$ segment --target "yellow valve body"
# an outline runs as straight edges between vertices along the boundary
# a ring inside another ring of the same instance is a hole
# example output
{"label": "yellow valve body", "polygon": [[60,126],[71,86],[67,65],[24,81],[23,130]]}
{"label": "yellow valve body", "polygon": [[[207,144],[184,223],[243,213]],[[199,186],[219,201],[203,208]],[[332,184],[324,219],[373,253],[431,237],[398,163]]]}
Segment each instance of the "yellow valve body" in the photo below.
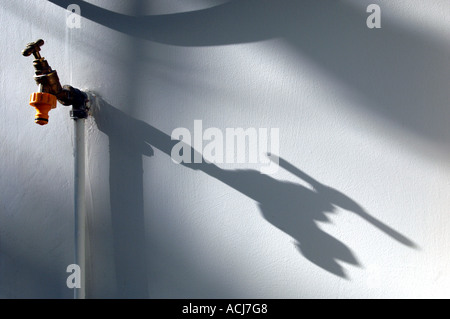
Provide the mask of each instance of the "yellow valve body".
{"label": "yellow valve body", "polygon": [[36,92],[31,94],[30,99],[30,105],[36,109],[35,122],[40,125],[44,125],[48,124],[49,115],[48,114],[50,110],[56,108],[57,103],[57,99],[54,95],[47,93],[40,92]]}

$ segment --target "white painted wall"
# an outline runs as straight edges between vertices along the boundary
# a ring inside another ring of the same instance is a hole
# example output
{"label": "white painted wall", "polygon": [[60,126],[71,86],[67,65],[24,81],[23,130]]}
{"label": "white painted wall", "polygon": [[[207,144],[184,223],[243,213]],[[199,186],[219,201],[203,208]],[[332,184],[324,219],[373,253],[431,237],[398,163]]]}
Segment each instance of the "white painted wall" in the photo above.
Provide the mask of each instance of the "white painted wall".
{"label": "white painted wall", "polygon": [[[50,124],[42,128],[33,123],[34,112],[28,104],[29,94],[37,89],[33,79],[32,58],[23,58],[20,53],[27,43],[43,37],[46,43],[41,51],[64,83],[95,91],[105,100],[95,118],[88,121],[88,223],[89,245],[88,293],[89,297],[210,298],[331,298],[450,297],[450,218],[448,211],[450,188],[449,144],[450,58],[450,4],[447,0],[309,1],[280,0],[203,1],[199,0],[67,1],[0,0],[1,41],[0,108],[3,123],[0,127],[0,298],[71,298],[72,293],[66,286],[66,266],[73,262],[72,126],[67,107],[60,106],[50,113]],[[306,183],[283,168],[269,178],[258,174],[256,165],[224,164],[216,172],[202,165],[197,170],[174,164],[166,153],[172,130],[178,127],[193,129],[194,119],[202,119],[205,127],[280,127],[280,156],[319,182],[336,190],[316,192]],[[367,4],[378,3],[382,10],[382,30],[368,30],[365,24]],[[66,29],[66,4],[81,3],[82,29]],[[322,213],[334,203],[367,214],[367,219],[337,206],[332,214]],[[301,241],[302,255],[289,233]],[[353,260],[353,264],[336,261],[337,257]],[[381,221],[379,227],[365,219]]]}

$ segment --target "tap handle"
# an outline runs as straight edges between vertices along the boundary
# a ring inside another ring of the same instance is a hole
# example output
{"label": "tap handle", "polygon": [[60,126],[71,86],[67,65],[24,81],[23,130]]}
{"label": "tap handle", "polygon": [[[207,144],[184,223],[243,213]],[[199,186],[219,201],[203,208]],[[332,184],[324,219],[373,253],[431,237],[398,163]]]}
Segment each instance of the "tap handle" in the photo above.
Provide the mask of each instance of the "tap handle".
{"label": "tap handle", "polygon": [[27,57],[28,55],[29,57],[32,53],[34,55],[35,59],[41,59],[41,56],[39,52],[42,45],[44,45],[44,40],[40,39],[35,42],[28,43],[26,48],[22,51],[22,55]]}

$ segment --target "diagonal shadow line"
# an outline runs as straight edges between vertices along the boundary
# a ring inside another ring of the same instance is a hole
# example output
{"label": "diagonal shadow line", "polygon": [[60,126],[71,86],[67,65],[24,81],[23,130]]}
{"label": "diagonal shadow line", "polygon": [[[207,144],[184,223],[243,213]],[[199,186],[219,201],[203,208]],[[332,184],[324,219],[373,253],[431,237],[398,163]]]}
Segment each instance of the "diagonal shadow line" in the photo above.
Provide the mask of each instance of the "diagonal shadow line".
{"label": "diagonal shadow line", "polygon": [[[354,253],[343,243],[319,228],[316,221],[327,221],[327,213],[333,213],[336,207],[341,207],[358,215],[395,240],[411,248],[417,248],[416,244],[406,237],[369,214],[358,204],[347,196],[332,188],[322,184],[281,158],[271,155],[272,160],[276,160],[283,167],[312,186],[314,191],[299,184],[278,180],[254,170],[226,170],[210,163],[181,163],[185,167],[205,173],[228,185],[258,203],[261,213],[265,220],[294,239],[296,245],[303,256],[322,269],[342,278],[347,278],[345,268],[338,263],[343,262],[356,266],[361,266]],[[116,262],[120,264],[118,276],[125,283],[131,284],[138,278],[145,276],[145,267],[127,268],[127,264],[137,265],[141,254],[138,249],[145,249],[141,241],[145,235],[135,234],[146,231],[138,224],[128,224],[124,221],[137,214],[139,219],[143,218],[143,199],[132,194],[143,194],[142,177],[142,161],[132,160],[144,156],[153,156],[152,146],[170,156],[174,146],[182,142],[173,139],[167,134],[144,122],[131,117],[98,98],[98,103],[94,110],[94,117],[99,129],[109,136],[110,144],[121,150],[122,156],[110,150],[110,156],[122,158],[121,162],[111,158],[110,170],[111,178],[111,207],[117,212],[112,215],[113,221]],[[183,151],[190,152],[192,157],[196,151],[187,144],[183,144]],[[134,246],[136,253],[132,257],[126,250],[129,244]],[[139,237],[129,242],[128,236],[130,232]],[[120,198],[116,198],[117,193],[117,186],[122,193]],[[128,208],[126,212],[116,206]],[[116,244],[120,242],[120,247]]]}
{"label": "diagonal shadow line", "polygon": [[363,10],[338,0],[246,0],[232,1],[206,9],[183,13],[134,17],[116,13],[79,0],[48,0],[64,8],[73,3],[80,5],[82,9],[82,16],[110,28],[141,39],[178,46],[213,46],[260,41],[275,38],[283,38],[287,46],[299,54],[306,56],[314,63],[358,95],[365,102],[360,104],[375,114],[403,129],[425,138],[435,149],[448,155],[450,147],[450,110],[447,106],[450,96],[447,85],[450,81],[450,50],[441,42],[409,27],[383,17],[381,30],[369,30],[365,23],[368,14]]}
{"label": "diagonal shadow line", "polygon": [[[270,21],[270,16],[276,13],[266,6],[271,3],[266,0],[251,1],[247,0],[232,1],[206,9],[181,13],[144,16],[134,16],[117,13],[86,2],[81,0],[47,0],[66,9],[71,4],[79,5],[82,11],[81,16],[109,28],[142,39],[180,46],[210,46],[261,41],[276,36],[282,36],[284,32],[280,30],[272,30],[271,26],[262,29],[263,21]],[[255,23],[255,27],[248,27],[250,11],[255,11],[249,22]],[[287,0],[280,0],[278,4],[282,4]]]}

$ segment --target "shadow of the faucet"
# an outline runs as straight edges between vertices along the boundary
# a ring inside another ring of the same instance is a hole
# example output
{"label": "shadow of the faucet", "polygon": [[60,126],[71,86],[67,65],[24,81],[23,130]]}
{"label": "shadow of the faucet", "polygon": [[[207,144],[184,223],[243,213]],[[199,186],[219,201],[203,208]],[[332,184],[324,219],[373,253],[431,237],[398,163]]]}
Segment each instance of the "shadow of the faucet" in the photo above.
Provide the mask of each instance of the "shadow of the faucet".
{"label": "shadow of the faucet", "polygon": [[[366,212],[359,204],[337,190],[322,184],[283,159],[270,155],[282,167],[311,185],[312,190],[299,184],[276,179],[251,169],[231,170],[222,169],[211,163],[181,163],[185,167],[200,171],[228,185],[256,202],[265,220],[294,239],[296,245],[303,256],[319,267],[339,277],[348,278],[345,269],[339,262],[343,262],[356,266],[361,266],[354,253],[344,243],[319,228],[316,222],[328,220],[327,214],[335,212],[336,207],[341,207],[358,215],[395,240],[409,247],[417,247],[412,241]],[[144,122],[130,117],[99,98],[94,114],[99,129],[108,135],[110,142],[110,186],[116,260],[118,276],[125,275],[132,282],[136,279],[142,280],[145,276],[143,267],[145,263],[136,263],[136,259],[142,259],[145,253],[140,249],[144,249],[143,204],[142,155],[153,155],[152,146],[166,154],[170,160],[172,148],[181,141],[172,140],[171,136]],[[194,149],[187,145],[182,149],[191,151],[191,156],[194,156]]]}

